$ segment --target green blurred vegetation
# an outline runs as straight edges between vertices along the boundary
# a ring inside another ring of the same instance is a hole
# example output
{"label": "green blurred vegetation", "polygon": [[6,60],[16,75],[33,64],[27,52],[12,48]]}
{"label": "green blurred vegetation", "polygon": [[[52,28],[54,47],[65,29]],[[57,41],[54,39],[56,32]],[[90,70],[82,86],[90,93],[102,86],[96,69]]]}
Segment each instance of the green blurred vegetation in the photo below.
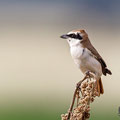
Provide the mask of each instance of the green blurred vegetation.
{"label": "green blurred vegetation", "polygon": [[[67,106],[64,106],[62,109],[62,106],[63,105],[59,106],[55,104],[53,107],[53,105],[45,106],[26,107],[24,106],[15,106],[1,107],[0,110],[0,120],[60,120],[61,118],[60,119],[61,114],[66,113],[67,109]],[[112,107],[111,110],[106,111],[105,112],[104,107],[103,105],[103,110],[101,109],[95,108],[97,107],[93,108],[95,106],[92,106],[91,111],[91,116],[90,120],[119,120],[120,118],[120,116],[118,116],[118,112],[116,109],[116,113],[112,112],[111,113]]]}

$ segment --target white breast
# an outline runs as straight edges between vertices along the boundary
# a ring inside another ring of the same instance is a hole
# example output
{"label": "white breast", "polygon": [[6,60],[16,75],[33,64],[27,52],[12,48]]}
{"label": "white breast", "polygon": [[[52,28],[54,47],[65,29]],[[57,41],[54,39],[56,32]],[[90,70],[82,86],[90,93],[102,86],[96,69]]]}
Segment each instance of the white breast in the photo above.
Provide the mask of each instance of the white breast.
{"label": "white breast", "polygon": [[88,71],[90,71],[94,73],[99,76],[103,75],[102,74],[102,71],[101,64],[92,56],[90,51],[89,50],[85,48],[85,49],[80,46],[75,46],[70,48],[71,55],[74,60],[74,61],[78,68],[82,69],[81,70],[84,74]]}
{"label": "white breast", "polygon": [[79,59],[81,57],[83,52],[83,48],[80,46],[74,46],[70,48],[71,55],[73,59]]}

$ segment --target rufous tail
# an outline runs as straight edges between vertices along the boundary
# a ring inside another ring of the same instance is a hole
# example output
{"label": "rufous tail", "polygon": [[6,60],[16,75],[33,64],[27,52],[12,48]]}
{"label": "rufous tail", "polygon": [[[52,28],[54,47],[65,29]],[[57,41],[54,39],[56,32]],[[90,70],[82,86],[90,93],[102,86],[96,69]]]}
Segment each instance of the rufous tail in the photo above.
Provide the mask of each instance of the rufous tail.
{"label": "rufous tail", "polygon": [[101,78],[95,82],[97,82],[97,88],[98,96],[101,96],[99,95],[104,93],[104,91],[103,86]]}

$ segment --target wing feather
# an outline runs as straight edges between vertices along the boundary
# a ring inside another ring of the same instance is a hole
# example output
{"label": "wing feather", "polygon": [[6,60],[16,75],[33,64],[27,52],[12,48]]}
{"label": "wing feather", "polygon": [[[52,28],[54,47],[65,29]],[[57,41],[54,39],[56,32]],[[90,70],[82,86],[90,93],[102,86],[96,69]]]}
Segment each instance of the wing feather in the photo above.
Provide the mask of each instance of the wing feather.
{"label": "wing feather", "polygon": [[88,38],[88,40],[84,41],[86,40],[81,41],[84,48],[86,48],[91,51],[92,54],[95,58],[96,59],[99,61],[102,67],[102,72],[105,76],[108,72],[108,74],[112,74],[110,70],[107,69],[107,66],[105,62],[98,52],[97,51],[93,46],[89,40]]}

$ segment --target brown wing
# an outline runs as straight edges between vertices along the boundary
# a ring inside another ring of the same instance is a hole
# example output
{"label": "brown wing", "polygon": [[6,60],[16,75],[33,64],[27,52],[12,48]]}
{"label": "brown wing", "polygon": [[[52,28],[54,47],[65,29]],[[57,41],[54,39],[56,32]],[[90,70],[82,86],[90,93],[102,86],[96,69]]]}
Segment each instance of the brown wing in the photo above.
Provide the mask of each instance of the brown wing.
{"label": "brown wing", "polygon": [[89,40],[90,39],[86,40],[83,40],[82,43],[83,47],[86,48],[91,51],[92,55],[99,61],[102,67],[102,72],[106,77],[107,72],[109,74],[112,74],[110,70],[107,69],[107,66],[105,62],[102,58],[97,51],[93,46]]}

